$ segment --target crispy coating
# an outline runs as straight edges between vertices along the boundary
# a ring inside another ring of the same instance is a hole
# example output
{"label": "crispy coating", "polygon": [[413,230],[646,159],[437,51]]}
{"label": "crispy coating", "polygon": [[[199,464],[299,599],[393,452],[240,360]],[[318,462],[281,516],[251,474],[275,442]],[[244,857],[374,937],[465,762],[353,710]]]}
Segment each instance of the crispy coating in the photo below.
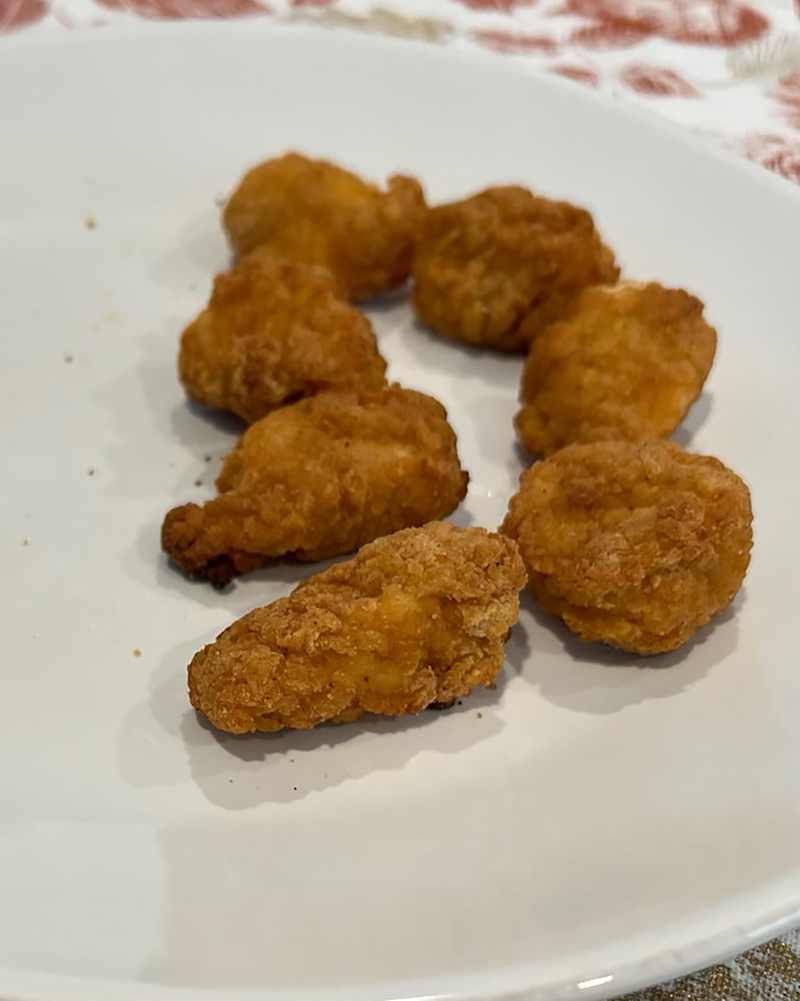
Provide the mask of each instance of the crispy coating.
{"label": "crispy coating", "polygon": [[703,318],[703,302],[681,289],[669,289],[655,283],[643,285],[628,283],[616,286],[597,286],[582,291],[562,321],[552,324],[533,342],[523,373],[521,395],[523,405],[515,421],[520,438],[531,452],[549,454],[568,444],[615,439],[637,441],[668,435],[676,428],[703,387],[715,355],[717,333]]}
{"label": "crispy coating", "polygon": [[522,477],[519,491],[512,499],[501,530],[519,543],[534,596],[547,611],[558,616],[582,639],[600,641],[643,655],[675,650],[733,600],[749,564],[752,536],[751,496],[745,482],[715,458],[685,452],[674,443],[657,440],[642,444],[619,442],[572,445],[530,468]]}
{"label": "crispy coating", "polygon": [[385,534],[444,517],[456,508],[467,492],[468,476],[460,467],[455,436],[442,405],[430,396],[393,385],[376,391],[324,393],[282,409],[252,425],[226,459],[216,484],[221,495],[203,505],[187,504],[168,512],[162,528],[162,547],[183,570],[222,586],[234,576],[265,565],[271,559],[289,556],[305,561],[315,561],[349,552]]}
{"label": "crispy coating", "polygon": [[207,406],[229,410],[251,423],[286,403],[332,388],[377,388],[384,384],[386,364],[380,353],[368,318],[338,297],[333,277],[325,269],[282,261],[259,251],[216,278],[208,307],[183,331],[179,356],[179,376],[190,398]]}
{"label": "crispy coating", "polygon": [[303,263],[325,266],[335,274],[345,298],[362,299],[402,285],[409,275],[412,250],[426,211],[422,188],[416,179],[401,175],[390,176],[386,192],[330,162],[310,159],[295,152],[256,165],[243,177],[224,209],[223,221],[235,252],[241,257],[258,247],[265,247],[278,256]]}
{"label": "crispy coating", "polygon": [[414,303],[419,318],[438,334],[464,342],[510,352],[523,351],[546,325],[559,317],[580,289],[588,285],[614,282],[619,274],[612,251],[602,243],[589,212],[571,204],[540,198],[521,186],[492,187],[470,198],[434,208],[428,213],[426,225],[413,259]]}
{"label": "crispy coating", "polygon": [[505,639],[518,616],[518,593],[525,583],[525,570],[514,542],[479,528],[460,529],[439,521],[379,539],[361,549],[355,558],[307,579],[288,596],[247,614],[194,656],[188,670],[190,702],[218,728],[232,733],[313,727],[325,721],[352,721],[367,712],[395,716],[415,713],[434,703],[447,703],[493,681],[503,664]]}

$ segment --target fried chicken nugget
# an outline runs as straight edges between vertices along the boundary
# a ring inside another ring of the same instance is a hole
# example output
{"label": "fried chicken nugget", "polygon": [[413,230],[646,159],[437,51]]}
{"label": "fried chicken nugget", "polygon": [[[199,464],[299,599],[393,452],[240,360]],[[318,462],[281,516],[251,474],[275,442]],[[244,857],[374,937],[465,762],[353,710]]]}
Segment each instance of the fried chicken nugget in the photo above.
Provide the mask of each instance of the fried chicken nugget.
{"label": "fried chicken nugget", "polygon": [[228,410],[252,423],[283,404],[331,388],[378,388],[384,384],[386,364],[380,353],[368,318],[338,297],[333,277],[323,268],[283,261],[258,252],[216,278],[208,307],[182,332],[178,366],[181,381],[191,399],[208,406]]}
{"label": "fried chicken nugget", "polygon": [[715,458],[685,452],[674,443],[657,440],[639,445],[620,441],[569,446],[523,473],[518,493],[511,500],[501,531],[519,543],[534,596],[547,611],[562,618],[568,627],[584,640],[600,641],[639,654],[654,654],[676,649],[733,600],[747,571],[752,543],[751,496],[745,482]]}
{"label": "fried chicken nugget", "polygon": [[571,204],[542,198],[519,186],[491,187],[472,197],[431,209],[413,259],[414,303],[419,318],[436,333],[452,339],[509,352],[523,351],[548,323],[558,318],[580,289],[588,285],[615,282],[619,273],[612,251],[602,243],[589,212]]}
{"label": "fried chicken nugget", "polygon": [[438,522],[382,538],[362,548],[354,558],[307,579],[287,597],[248,613],[195,655],[188,668],[190,702],[217,728],[233,733],[311,728],[326,721],[351,721],[368,712],[394,716],[416,713],[433,703],[447,703],[493,681],[503,665],[505,641],[519,614],[519,591],[525,584],[525,572],[515,542],[479,528],[462,529]]}
{"label": "fried chicken nugget", "polygon": [[521,398],[523,405],[515,421],[520,438],[531,452],[549,454],[568,444],[615,439],[637,441],[668,435],[675,429],[701,391],[712,364],[716,348],[716,332],[703,318],[703,302],[681,289],[669,289],[656,283],[644,284],[625,283],[617,286],[597,286],[582,291],[564,319],[551,325],[534,340],[522,375]]}
{"label": "fried chicken nugget", "polygon": [[415,178],[401,175],[390,176],[386,192],[330,162],[310,159],[295,152],[254,166],[243,178],[224,209],[223,221],[235,252],[242,257],[257,247],[265,247],[278,256],[304,263],[325,266],[335,274],[343,295],[350,300],[362,299],[402,285],[408,277],[413,245],[427,210],[421,186]]}
{"label": "fried chicken nugget", "polygon": [[460,468],[455,435],[442,405],[432,397],[394,385],[377,391],[324,393],[282,409],[252,425],[226,459],[216,484],[221,495],[203,505],[187,504],[169,511],[162,526],[162,547],[184,571],[222,586],[234,576],[265,565],[270,559],[290,556],[303,561],[315,561],[349,552],[383,535],[443,517],[456,508],[467,492],[468,474]]}

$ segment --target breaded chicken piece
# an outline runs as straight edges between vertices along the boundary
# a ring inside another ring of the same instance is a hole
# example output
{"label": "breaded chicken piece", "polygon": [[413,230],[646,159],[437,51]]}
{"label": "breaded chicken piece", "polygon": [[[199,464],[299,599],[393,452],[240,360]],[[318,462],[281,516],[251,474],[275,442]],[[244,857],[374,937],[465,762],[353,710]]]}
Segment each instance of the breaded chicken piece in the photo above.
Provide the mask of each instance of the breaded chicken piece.
{"label": "breaded chicken piece", "polygon": [[272,559],[288,556],[304,561],[315,561],[350,552],[382,535],[444,517],[456,508],[467,492],[468,474],[460,468],[455,436],[442,405],[432,397],[394,385],[377,391],[324,393],[282,409],[252,425],[226,459],[216,484],[221,495],[203,505],[187,504],[169,511],[162,527],[162,547],[184,571],[222,586],[236,575],[262,566]]}
{"label": "breaded chicken piece", "polygon": [[386,364],[380,353],[368,318],[338,297],[333,277],[326,269],[283,261],[258,252],[216,278],[208,307],[183,331],[179,356],[179,376],[190,398],[207,406],[229,410],[251,423],[286,403],[332,388],[378,388],[384,384]]}
{"label": "breaded chicken piece", "polygon": [[413,259],[414,303],[419,318],[438,334],[464,342],[510,352],[524,351],[546,325],[560,316],[579,290],[588,285],[615,282],[619,273],[612,251],[602,243],[589,212],[573,205],[538,197],[522,186],[492,187],[470,198],[434,208],[428,214],[426,224]]}
{"label": "breaded chicken piece", "polygon": [[390,176],[386,192],[330,162],[310,159],[297,153],[290,153],[255,166],[243,177],[224,209],[223,222],[235,252],[241,257],[258,247],[266,247],[275,255],[306,264],[323,265],[336,275],[343,296],[352,300],[362,299],[402,285],[409,275],[412,250],[426,211],[422,188],[416,179],[401,175]]}
{"label": "breaded chicken piece", "polygon": [[434,703],[447,703],[493,681],[503,665],[505,641],[518,616],[518,593],[525,583],[525,570],[514,542],[479,528],[461,529],[439,522],[384,537],[364,547],[354,558],[307,579],[287,597],[248,613],[195,655],[188,668],[190,702],[219,729],[234,733],[313,727],[326,721],[349,722],[368,712],[394,716],[416,713]]}
{"label": "breaded chicken piece", "polygon": [[752,543],[751,496],[745,482],[715,458],[687,453],[673,443],[657,440],[642,444],[610,442],[569,446],[523,473],[518,494],[513,496],[501,531],[519,543],[534,596],[547,611],[558,616],[582,639],[601,641],[639,654],[654,654],[676,649],[733,600],[747,571]]}
{"label": "breaded chicken piece", "polygon": [[523,374],[521,392],[522,408],[514,420],[521,440],[531,452],[548,454],[568,444],[607,440],[641,441],[671,434],[700,393],[713,362],[716,346],[716,332],[703,318],[703,302],[681,289],[669,289],[655,283],[641,284],[626,283],[616,286],[596,286],[582,291],[564,319],[549,326],[533,341]]}

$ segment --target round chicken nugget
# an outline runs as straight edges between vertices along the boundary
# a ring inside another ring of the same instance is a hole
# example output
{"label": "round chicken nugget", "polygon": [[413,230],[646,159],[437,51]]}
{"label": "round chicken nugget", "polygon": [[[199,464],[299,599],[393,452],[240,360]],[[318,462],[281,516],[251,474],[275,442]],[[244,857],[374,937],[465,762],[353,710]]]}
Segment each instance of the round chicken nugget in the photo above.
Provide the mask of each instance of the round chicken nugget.
{"label": "round chicken nugget", "polygon": [[612,251],[603,244],[589,212],[570,204],[537,197],[521,186],[492,187],[470,198],[431,209],[413,259],[414,301],[418,317],[436,333],[456,340],[510,352],[523,351],[548,323],[559,317],[581,287],[615,281],[619,273]]}
{"label": "round chicken nugget", "polygon": [[639,654],[654,654],[676,649],[733,600],[749,564],[752,541],[752,516],[749,490],[744,482],[716,458],[687,453],[673,443],[659,440],[640,444],[609,442],[569,446],[523,473],[518,493],[512,498],[501,531],[519,543],[534,596],[547,611],[559,616],[581,639],[599,641]]}
{"label": "round chicken nugget", "polygon": [[596,286],[580,292],[564,319],[549,326],[532,344],[523,374],[521,392],[523,406],[515,421],[519,436],[530,452],[548,454],[572,443],[611,440],[641,441],[671,434],[700,392],[713,362],[716,346],[716,332],[703,318],[703,302],[683,290],[666,288],[660,285],[627,283],[616,286]]}
{"label": "round chicken nugget", "polygon": [[386,363],[381,356],[368,318],[338,297],[334,278],[326,269],[288,262],[258,251],[229,271],[216,277],[209,305],[183,332],[179,356],[179,376],[190,398],[205,405],[232,411],[250,423],[285,404],[327,389],[379,389],[385,382]]}
{"label": "round chicken nugget", "polygon": [[227,204],[222,219],[235,252],[242,257],[257,247],[266,247],[276,255],[300,262],[325,266],[335,274],[343,295],[352,300],[362,299],[399,286],[408,278],[414,241],[423,222],[426,207],[421,186],[415,178],[399,175],[390,176],[386,192],[330,162],[310,159],[294,152],[258,165],[245,174]]}

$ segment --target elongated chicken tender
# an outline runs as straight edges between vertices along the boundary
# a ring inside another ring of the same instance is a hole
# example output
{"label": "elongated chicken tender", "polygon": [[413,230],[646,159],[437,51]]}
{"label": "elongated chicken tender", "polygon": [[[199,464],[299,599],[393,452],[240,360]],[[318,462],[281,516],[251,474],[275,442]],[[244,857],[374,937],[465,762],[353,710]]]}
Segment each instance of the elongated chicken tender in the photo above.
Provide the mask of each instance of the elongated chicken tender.
{"label": "elongated chicken tender", "polygon": [[242,257],[259,246],[295,262],[325,266],[336,276],[342,295],[351,300],[362,299],[402,285],[409,275],[412,250],[426,211],[422,188],[416,179],[401,175],[390,176],[386,193],[334,164],[291,153],[255,166],[244,176],[224,210],[223,222],[236,253]]}
{"label": "elongated chicken tender", "polygon": [[579,290],[588,285],[614,282],[619,274],[612,251],[602,243],[589,212],[573,205],[538,197],[522,186],[492,187],[472,197],[431,209],[413,259],[414,303],[419,318],[439,335],[468,343],[510,352],[525,351],[542,329],[561,315]]}
{"label": "elongated chicken tender", "polygon": [[229,410],[251,423],[288,402],[331,388],[378,388],[385,383],[386,363],[381,356],[368,318],[338,297],[333,277],[325,269],[281,261],[268,254],[256,253],[230,271],[216,277],[209,305],[182,333],[178,374],[190,398],[209,407]]}
{"label": "elongated chicken tender", "polygon": [[183,570],[222,586],[234,576],[286,555],[310,562],[346,553],[382,535],[444,517],[456,508],[467,492],[468,476],[460,467],[455,435],[439,402],[424,394],[395,386],[358,393],[325,393],[279,410],[250,427],[226,459],[217,482],[220,496],[203,505],[189,504],[171,510],[162,527],[162,547]]}
{"label": "elongated chicken tender", "polygon": [[678,425],[702,389],[714,359],[717,333],[703,318],[703,302],[681,289],[668,289],[656,283],[640,284],[627,283],[616,286],[597,286],[582,291],[563,320],[550,325],[533,341],[523,374],[521,392],[522,408],[514,420],[521,440],[531,452],[548,454],[568,444],[615,439],[637,441],[669,435]]}
{"label": "elongated chicken tender", "polygon": [[612,442],[569,446],[523,473],[519,491],[511,500],[501,531],[519,543],[534,596],[546,610],[559,617],[583,640],[597,640],[643,655],[675,650],[734,599],[748,568],[752,543],[751,497],[745,482],[715,458],[687,453],[672,442],[653,441],[643,444]]}
{"label": "elongated chicken tender", "polygon": [[518,616],[518,592],[525,584],[525,571],[514,542],[479,528],[459,529],[441,522],[384,537],[362,548],[353,560],[334,566],[299,585],[290,596],[245,615],[194,656],[188,670],[190,703],[220,729],[233,733],[313,727],[325,721],[353,721],[366,712],[395,716],[415,713],[434,703],[447,703],[493,681],[502,667],[505,641]]}

